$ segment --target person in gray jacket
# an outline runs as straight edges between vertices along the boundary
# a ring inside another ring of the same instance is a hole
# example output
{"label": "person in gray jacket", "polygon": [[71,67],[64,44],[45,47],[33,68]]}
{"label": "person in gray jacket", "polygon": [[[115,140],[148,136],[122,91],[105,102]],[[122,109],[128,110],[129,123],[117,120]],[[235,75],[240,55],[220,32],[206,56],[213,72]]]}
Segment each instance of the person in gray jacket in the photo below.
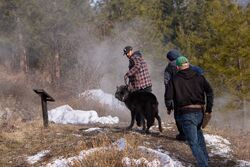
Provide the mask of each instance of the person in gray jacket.
{"label": "person in gray jacket", "polygon": [[[170,80],[173,76],[177,73],[176,60],[179,56],[181,56],[179,52],[177,50],[173,49],[174,50],[170,50],[166,55],[166,59],[167,58],[169,62],[166,67],[164,73],[164,80],[165,90],[167,90],[167,87]],[[174,115],[175,121],[179,134],[176,135],[176,139],[181,141],[185,141],[185,136],[181,127],[181,126],[180,122],[177,122],[176,119],[176,112],[174,112]],[[170,112],[167,113],[170,114]],[[165,93],[166,95],[166,92]]]}

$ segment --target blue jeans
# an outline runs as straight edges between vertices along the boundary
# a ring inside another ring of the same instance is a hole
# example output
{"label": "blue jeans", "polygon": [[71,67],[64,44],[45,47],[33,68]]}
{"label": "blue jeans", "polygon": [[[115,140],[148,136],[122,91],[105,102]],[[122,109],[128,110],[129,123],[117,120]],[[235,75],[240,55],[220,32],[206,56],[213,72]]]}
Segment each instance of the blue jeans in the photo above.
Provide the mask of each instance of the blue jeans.
{"label": "blue jeans", "polygon": [[203,113],[201,112],[192,112],[188,113],[179,115],[176,116],[176,120],[181,122],[183,131],[194,156],[196,159],[198,167],[207,167],[208,165],[208,154],[206,148],[206,146],[202,130],[201,131],[201,126],[203,115]]}

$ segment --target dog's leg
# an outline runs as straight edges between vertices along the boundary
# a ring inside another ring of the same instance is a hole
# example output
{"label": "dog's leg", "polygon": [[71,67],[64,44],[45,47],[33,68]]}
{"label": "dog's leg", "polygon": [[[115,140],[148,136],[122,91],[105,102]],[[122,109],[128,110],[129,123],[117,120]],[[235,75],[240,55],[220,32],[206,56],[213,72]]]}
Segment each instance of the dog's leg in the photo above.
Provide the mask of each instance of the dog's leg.
{"label": "dog's leg", "polygon": [[142,122],[142,118],[140,113],[138,112],[136,112],[135,121],[136,119],[137,125],[138,126],[140,127]]}
{"label": "dog's leg", "polygon": [[145,132],[148,133],[149,133],[149,130],[152,124],[150,120],[147,119],[147,128]]}
{"label": "dog's leg", "polygon": [[125,129],[130,130],[131,130],[134,124],[135,118],[135,113],[132,109],[131,111],[131,121],[130,125]]}
{"label": "dog's leg", "polygon": [[157,113],[156,118],[158,121],[159,131],[162,132],[161,119],[159,115]]}
{"label": "dog's leg", "polygon": [[145,123],[145,118],[143,114],[141,114],[141,121],[143,125],[143,130],[144,132],[146,128]]}

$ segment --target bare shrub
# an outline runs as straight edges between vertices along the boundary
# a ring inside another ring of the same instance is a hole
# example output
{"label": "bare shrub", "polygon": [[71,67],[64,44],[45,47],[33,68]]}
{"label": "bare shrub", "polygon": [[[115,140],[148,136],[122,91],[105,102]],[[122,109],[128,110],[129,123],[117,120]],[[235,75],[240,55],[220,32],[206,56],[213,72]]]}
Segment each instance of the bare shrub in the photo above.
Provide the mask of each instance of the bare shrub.
{"label": "bare shrub", "polygon": [[68,67],[64,74],[62,85],[66,90],[74,94],[78,94],[85,91],[86,90],[96,88],[100,86],[100,82],[103,76],[103,75],[100,69],[100,65],[96,64],[85,63],[83,64],[78,64],[72,67],[73,68]]}
{"label": "bare shrub", "polygon": [[[151,159],[155,158],[149,155],[142,155],[142,153],[136,148],[138,147],[140,143],[138,141],[138,136],[130,135],[124,136],[127,143],[126,147],[124,149],[120,150],[115,147],[110,147],[114,140],[110,139],[107,135],[106,137],[102,135],[102,136],[96,138],[96,140],[93,140],[93,148],[98,148],[93,152],[89,154],[82,160],[76,160],[72,166],[73,167],[87,166],[100,167],[104,167],[109,166],[118,167],[125,166],[122,164],[122,160],[125,156],[126,157],[137,159],[144,157],[149,160],[153,160]],[[97,144],[94,143],[99,143]]]}
{"label": "bare shrub", "polygon": [[29,120],[33,119],[39,115],[38,108],[39,105],[36,105],[40,102],[39,99],[33,98],[36,96],[33,91],[31,87],[27,84],[25,79],[26,79],[24,75],[19,75],[19,73],[16,77],[12,76],[13,77],[9,76],[5,78],[1,78],[0,87],[0,96],[2,109],[1,110],[1,115],[2,115],[0,119],[4,122],[8,122],[8,124],[10,124],[11,120],[18,120],[16,119],[20,118],[23,120]]}

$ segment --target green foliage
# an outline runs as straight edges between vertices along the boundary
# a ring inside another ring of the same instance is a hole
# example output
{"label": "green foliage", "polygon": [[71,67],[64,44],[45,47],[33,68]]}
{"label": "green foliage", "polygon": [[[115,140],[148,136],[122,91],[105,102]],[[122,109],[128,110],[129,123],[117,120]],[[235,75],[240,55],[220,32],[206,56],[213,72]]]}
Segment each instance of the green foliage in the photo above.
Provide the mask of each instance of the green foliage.
{"label": "green foliage", "polygon": [[[248,34],[250,33],[249,26],[249,7],[243,8],[229,1],[222,0],[218,1],[213,0],[198,4],[197,2],[192,5],[199,5],[188,12],[187,15],[192,15],[194,17],[186,17],[186,22],[179,28],[177,40],[180,46],[193,62],[199,64],[205,68],[214,85],[216,85],[217,90],[221,92],[221,88],[234,94],[241,98],[249,96],[250,75],[249,74],[249,63],[250,58],[249,54],[250,50],[249,47],[250,37]],[[193,15],[194,13],[200,13],[197,15]],[[192,22],[195,18],[196,22]]]}
{"label": "green foliage", "polygon": [[235,93],[239,96],[245,96],[249,93],[250,77],[249,73],[250,65],[249,67],[250,59],[249,53],[250,51],[249,45],[250,40],[250,36],[248,34],[250,33],[249,24],[249,8],[246,11],[233,4],[229,4],[226,6],[224,6],[224,11],[219,8],[215,8],[214,14],[208,17],[208,22],[212,26],[215,33],[211,41],[213,44],[204,55],[205,55],[205,61],[208,62],[206,67],[211,68],[213,74],[218,73],[219,78],[222,74],[225,75],[226,79],[223,84],[227,84],[231,91]]}

